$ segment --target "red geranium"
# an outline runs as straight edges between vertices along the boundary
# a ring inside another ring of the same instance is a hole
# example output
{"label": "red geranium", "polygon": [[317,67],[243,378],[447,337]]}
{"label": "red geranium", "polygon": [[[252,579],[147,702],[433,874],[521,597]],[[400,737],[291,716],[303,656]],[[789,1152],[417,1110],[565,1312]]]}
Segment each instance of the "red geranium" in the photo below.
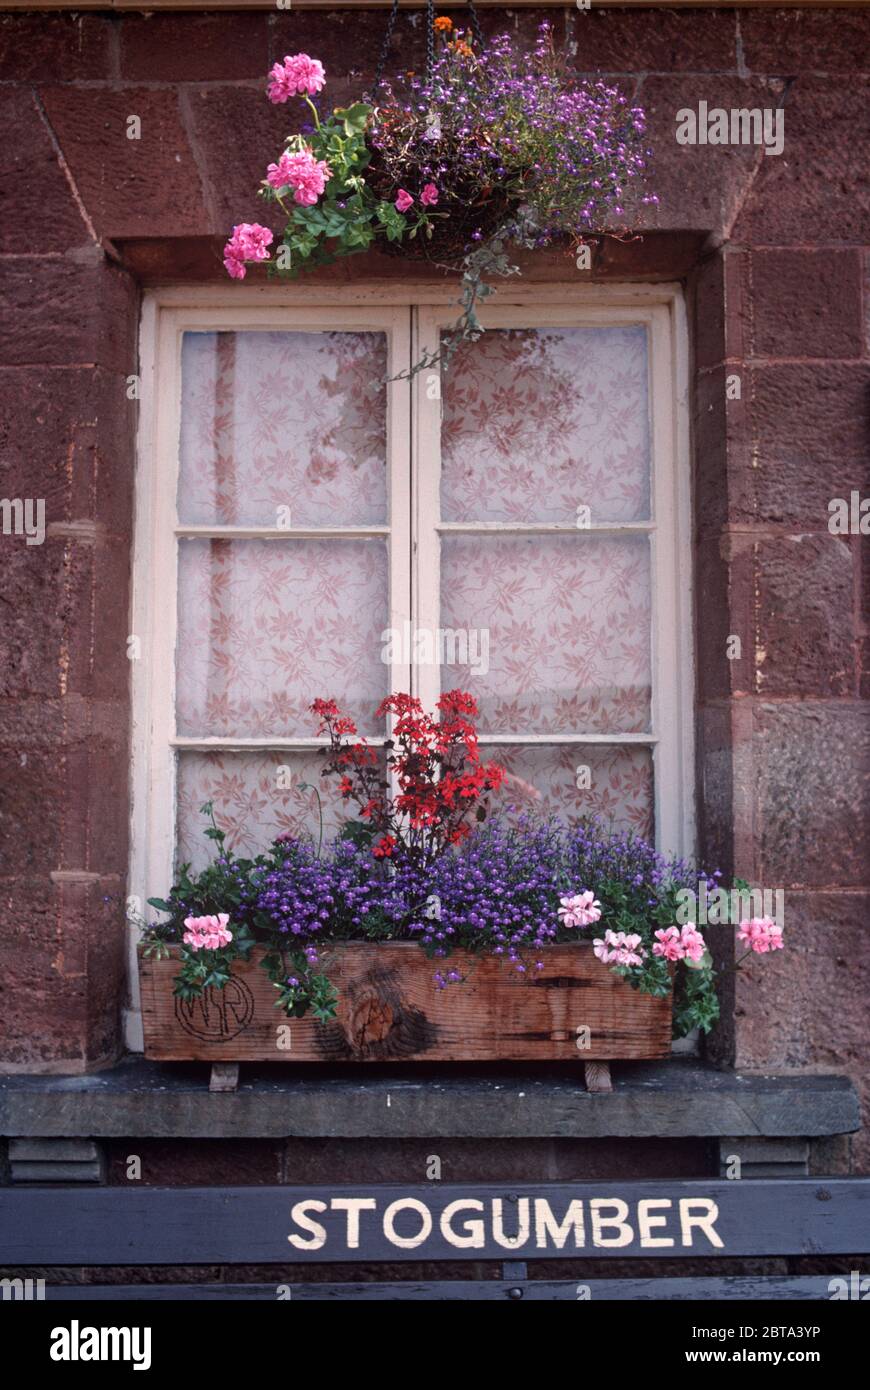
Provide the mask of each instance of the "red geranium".
{"label": "red geranium", "polygon": [[356,800],[360,815],[379,837],[371,851],[377,858],[409,857],[425,865],[468,835],[471,811],[482,821],[487,812],[481,799],[500,786],[506,773],[500,765],[481,762],[474,722],[478,706],[469,693],[457,690],[444,693],[437,703],[437,718],[426,713],[417,697],[404,693],[390,694],[378,707],[375,718],[389,718],[393,726],[385,747],[384,767],[379,766],[378,752],[363,738],[352,745],[345,740],[357,731],[353,721],[342,714],[334,700],[315,699],[311,707],[321,720],[318,732],[329,732],[330,746],[324,774],[339,773],[341,797]]}

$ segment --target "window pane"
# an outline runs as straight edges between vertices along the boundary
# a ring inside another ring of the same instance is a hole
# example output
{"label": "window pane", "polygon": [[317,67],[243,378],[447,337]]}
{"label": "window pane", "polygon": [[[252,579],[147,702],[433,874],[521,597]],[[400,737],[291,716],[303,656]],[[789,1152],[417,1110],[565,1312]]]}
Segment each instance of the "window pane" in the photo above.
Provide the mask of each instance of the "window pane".
{"label": "window pane", "polygon": [[441,545],[441,625],[443,633],[457,632],[463,640],[442,643],[447,661],[453,648],[461,661],[441,671],[441,688],[462,687],[478,699],[481,731],[492,733],[626,733],[649,732],[651,697],[650,604],[650,554],[647,536],[578,536],[444,536]]}
{"label": "window pane", "polygon": [[501,809],[512,818],[521,812],[554,813],[570,824],[584,817],[599,817],[603,824],[652,838],[654,830],[653,771],[651,749],[635,746],[565,745],[506,746],[483,745],[483,756],[504,766],[509,774],[504,786],[492,803],[493,811]]}
{"label": "window pane", "polygon": [[441,511],[444,521],[577,522],[578,507],[589,507],[592,523],[644,520],[650,517],[650,450],[646,331],[640,326],[602,328],[489,329],[478,341],[461,345],[443,378]]}
{"label": "window pane", "polygon": [[387,521],[386,458],[386,335],[373,332],[257,332],[185,333],[182,352],[182,395],[178,521],[188,524],[291,525],[362,525]]}
{"label": "window pane", "polygon": [[178,754],[177,805],[177,860],[201,869],[214,855],[213,845],[203,834],[209,823],[200,811],[204,802],[212,800],[217,825],[227,833],[227,845],[240,857],[252,857],[266,850],[274,838],[285,833],[313,836],[316,844],[319,834],[319,809],[314,787],[318,788],[323,808],[325,841],[335,834],[342,821],[356,814],[353,805],[342,801],[336,792],[336,781],[319,777],[324,759],[316,752],[201,752],[184,750]]}
{"label": "window pane", "polygon": [[361,734],[384,733],[374,725],[373,710],[388,692],[389,668],[382,660],[382,633],[388,624],[387,546],[384,540],[226,541],[196,538],[180,541],[177,664],[177,733],[192,736],[313,736],[317,729],[308,708],[315,697],[333,698],[356,718]]}

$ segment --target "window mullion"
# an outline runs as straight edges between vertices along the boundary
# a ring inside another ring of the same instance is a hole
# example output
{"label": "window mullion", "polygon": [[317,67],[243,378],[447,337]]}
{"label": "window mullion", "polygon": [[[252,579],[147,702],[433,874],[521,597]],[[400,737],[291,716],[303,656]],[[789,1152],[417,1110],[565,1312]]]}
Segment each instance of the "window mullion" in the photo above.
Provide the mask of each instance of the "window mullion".
{"label": "window mullion", "polygon": [[[441,375],[438,367],[418,372],[414,379],[414,409],[415,413],[414,474],[415,605],[412,643],[417,632],[423,633],[434,654],[438,652],[437,635],[440,623],[440,542],[438,528],[440,515],[441,427]],[[426,709],[433,709],[440,695],[441,675],[437,660],[426,664],[416,663],[413,668],[417,693]],[[437,354],[440,339],[437,315],[430,308],[418,307],[417,312],[417,356]]]}

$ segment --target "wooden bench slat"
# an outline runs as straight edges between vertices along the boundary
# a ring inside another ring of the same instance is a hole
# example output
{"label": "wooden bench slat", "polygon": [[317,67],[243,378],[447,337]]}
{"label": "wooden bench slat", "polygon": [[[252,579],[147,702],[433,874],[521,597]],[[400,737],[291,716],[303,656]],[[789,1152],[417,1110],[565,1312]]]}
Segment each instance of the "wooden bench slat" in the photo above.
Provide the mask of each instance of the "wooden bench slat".
{"label": "wooden bench slat", "polygon": [[[577,1301],[579,1288],[589,1285],[592,1303],[606,1301],[683,1300],[689,1301],[830,1300],[829,1277],[815,1276],[761,1276],[641,1279],[502,1282],[498,1280],[379,1283],[338,1283],[290,1284],[291,1301],[501,1301],[512,1299],[511,1289],[521,1288],[523,1301]],[[233,1300],[277,1302],[276,1284],[124,1285],[46,1286],[47,1301],[222,1301]]]}

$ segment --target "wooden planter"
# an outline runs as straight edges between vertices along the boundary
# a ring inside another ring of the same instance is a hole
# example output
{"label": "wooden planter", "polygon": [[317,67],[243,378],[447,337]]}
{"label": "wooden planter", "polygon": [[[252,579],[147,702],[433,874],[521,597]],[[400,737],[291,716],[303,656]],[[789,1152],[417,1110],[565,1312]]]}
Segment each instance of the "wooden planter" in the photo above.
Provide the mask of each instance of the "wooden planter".
{"label": "wooden planter", "polygon": [[[212,1089],[233,1089],[240,1061],[287,1061],[305,1063],[426,1061],[449,1062],[573,1060],[585,1063],[588,1089],[610,1089],[607,1063],[613,1059],[652,1059],[668,1056],[671,1042],[671,1001],[634,990],[595,957],[590,943],[548,946],[539,952],[545,969],[523,978],[495,957],[456,952],[445,961],[434,961],[413,943],[338,943],[322,954],[323,965],[339,992],[337,1019],[323,1024],[309,1016],[291,1020],[275,1007],[276,991],[259,964],[263,951],[256,949],[247,963],[237,962],[229,985],[188,1003],[172,994],[178,959],[139,958],[146,1058],[157,1060],[205,1060],[213,1062]],[[460,971],[465,978],[440,991],[434,987],[437,968]]]}

